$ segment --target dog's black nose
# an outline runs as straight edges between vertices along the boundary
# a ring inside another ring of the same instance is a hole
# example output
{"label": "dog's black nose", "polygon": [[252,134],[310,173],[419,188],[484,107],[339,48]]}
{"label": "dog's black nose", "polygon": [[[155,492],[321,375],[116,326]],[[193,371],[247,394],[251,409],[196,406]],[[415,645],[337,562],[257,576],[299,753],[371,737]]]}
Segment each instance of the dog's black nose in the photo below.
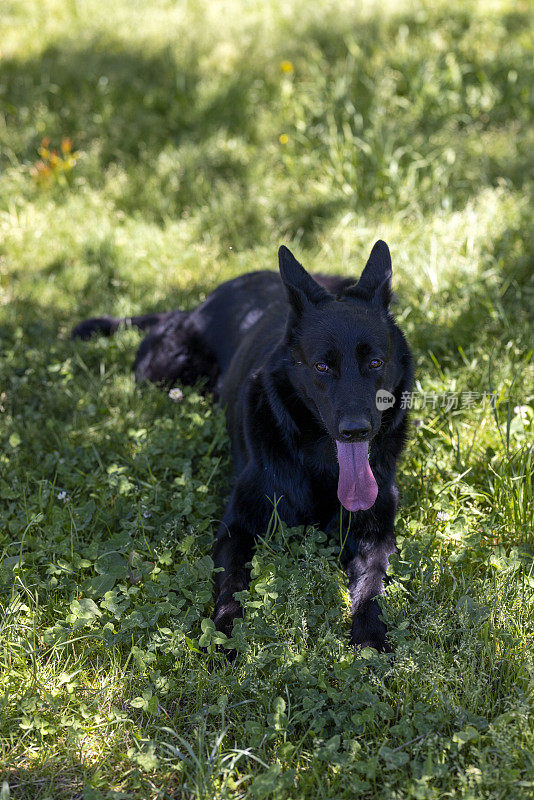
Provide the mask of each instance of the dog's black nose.
{"label": "dog's black nose", "polygon": [[362,416],[357,418],[345,417],[342,418],[339,424],[339,433],[342,438],[348,441],[360,441],[366,438],[371,431],[371,425],[368,419]]}

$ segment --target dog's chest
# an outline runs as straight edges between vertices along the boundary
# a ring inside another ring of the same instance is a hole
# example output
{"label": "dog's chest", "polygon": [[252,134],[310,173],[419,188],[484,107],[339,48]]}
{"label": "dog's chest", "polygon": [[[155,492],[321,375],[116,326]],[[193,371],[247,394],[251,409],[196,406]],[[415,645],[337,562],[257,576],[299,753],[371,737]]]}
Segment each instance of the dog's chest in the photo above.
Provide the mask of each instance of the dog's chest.
{"label": "dog's chest", "polygon": [[319,441],[303,443],[301,449],[301,462],[303,470],[303,479],[309,483],[313,500],[315,512],[314,516],[317,522],[323,523],[330,518],[339,506],[339,502],[337,496],[338,466],[333,443],[328,436]]}

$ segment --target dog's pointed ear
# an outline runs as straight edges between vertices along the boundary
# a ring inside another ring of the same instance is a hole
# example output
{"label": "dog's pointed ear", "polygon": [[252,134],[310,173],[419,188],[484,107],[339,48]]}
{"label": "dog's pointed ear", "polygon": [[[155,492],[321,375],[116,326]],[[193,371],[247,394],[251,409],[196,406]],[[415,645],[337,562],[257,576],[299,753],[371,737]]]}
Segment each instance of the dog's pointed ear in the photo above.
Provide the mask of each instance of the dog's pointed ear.
{"label": "dog's pointed ear", "polygon": [[374,245],[366,265],[357,284],[346,291],[347,295],[369,300],[384,306],[387,308],[391,300],[392,292],[391,286],[392,270],[391,256],[388,245],[383,240],[378,240]]}
{"label": "dog's pointed ear", "polygon": [[288,298],[294,310],[297,314],[301,313],[307,304],[317,304],[330,297],[327,291],[315,281],[295,258],[289,249],[285,246],[281,246],[278,253],[279,257],[279,265],[280,273],[288,294]]}

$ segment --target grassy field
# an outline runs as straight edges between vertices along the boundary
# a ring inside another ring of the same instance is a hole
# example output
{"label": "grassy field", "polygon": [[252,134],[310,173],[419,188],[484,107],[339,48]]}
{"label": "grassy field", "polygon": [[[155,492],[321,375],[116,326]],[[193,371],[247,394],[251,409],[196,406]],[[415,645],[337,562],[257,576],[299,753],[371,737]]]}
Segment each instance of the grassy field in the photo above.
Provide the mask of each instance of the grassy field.
{"label": "grassy field", "polygon": [[[0,798],[112,800],[170,798],[364,798],[369,800],[527,798],[534,792],[533,665],[534,553],[532,310],[534,306],[532,208],[534,46],[533,5],[528,2],[401,2],[190,0],[2,0],[0,12],[0,508]],[[68,330],[84,316],[193,306],[221,280],[258,268],[276,268],[276,247],[285,241],[308,268],[358,275],[373,241],[380,236],[392,247],[398,316],[417,357],[417,392],[410,443],[400,472],[399,555],[392,559],[393,578],[382,604],[396,650],[396,659],[350,648],[348,599],[336,543],[321,534],[270,526],[255,555],[245,618],[233,631],[239,658],[229,666],[217,650],[212,625],[212,536],[227,496],[231,466],[222,412],[190,388],[179,403],[152,387],[137,389],[129,369],[141,334],[125,329],[113,339],[71,343]]]}

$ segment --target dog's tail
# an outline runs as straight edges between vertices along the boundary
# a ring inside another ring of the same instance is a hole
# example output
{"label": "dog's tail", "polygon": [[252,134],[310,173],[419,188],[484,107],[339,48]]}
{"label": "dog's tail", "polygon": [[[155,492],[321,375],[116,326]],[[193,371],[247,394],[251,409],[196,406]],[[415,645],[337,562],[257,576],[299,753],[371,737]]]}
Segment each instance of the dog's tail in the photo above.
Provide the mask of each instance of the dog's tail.
{"label": "dog's tail", "polygon": [[122,324],[127,327],[136,327],[143,330],[151,328],[159,323],[164,321],[172,314],[177,312],[162,312],[121,318],[113,317],[107,315],[88,319],[83,321],[74,327],[71,333],[71,338],[89,339],[92,335],[97,334],[107,336],[112,336]]}

